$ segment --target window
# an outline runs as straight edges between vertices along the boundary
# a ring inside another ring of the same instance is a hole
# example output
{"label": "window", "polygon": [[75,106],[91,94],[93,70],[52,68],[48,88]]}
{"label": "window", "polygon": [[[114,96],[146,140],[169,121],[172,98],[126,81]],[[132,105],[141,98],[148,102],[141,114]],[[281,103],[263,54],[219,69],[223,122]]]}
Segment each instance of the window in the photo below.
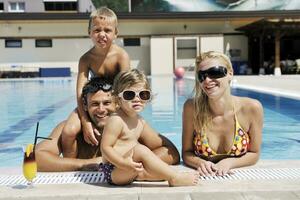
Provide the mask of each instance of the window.
{"label": "window", "polygon": [[5,47],[8,48],[21,48],[22,46],[22,40],[16,39],[6,39],[5,42]]}
{"label": "window", "polygon": [[25,12],[25,3],[23,2],[10,2],[9,5],[8,11],[11,12]]}
{"label": "window", "polygon": [[124,38],[124,46],[141,46],[140,38]]}
{"label": "window", "polygon": [[69,1],[63,2],[58,2],[52,1],[54,2],[48,1],[46,2],[44,2],[46,12],[47,11],[77,11],[77,2],[67,2]]}
{"label": "window", "polygon": [[48,47],[52,47],[52,40],[50,39],[36,39],[35,42],[35,47],[42,48]]}
{"label": "window", "polygon": [[4,3],[0,2],[0,12],[3,12],[4,10]]}
{"label": "window", "polygon": [[196,57],[197,51],[197,40],[195,39],[178,39],[177,42],[177,59],[194,59]]}

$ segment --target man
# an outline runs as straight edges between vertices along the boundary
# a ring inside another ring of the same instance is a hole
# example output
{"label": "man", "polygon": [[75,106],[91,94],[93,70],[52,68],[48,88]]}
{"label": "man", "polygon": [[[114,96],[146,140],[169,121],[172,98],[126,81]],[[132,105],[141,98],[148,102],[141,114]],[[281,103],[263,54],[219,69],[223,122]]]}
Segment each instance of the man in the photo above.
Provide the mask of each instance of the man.
{"label": "man", "polygon": [[[65,124],[65,120],[57,125],[49,136],[53,140],[45,140],[39,143],[36,147],[36,159],[38,167],[38,171],[65,171],[88,170],[96,170],[102,159],[99,145],[97,146],[93,146],[86,143],[83,138],[83,133],[79,130],[73,129],[77,136],[76,140],[76,144],[74,148],[70,150],[77,154],[76,158],[61,157],[62,151],[61,135]],[[90,80],[83,88],[82,95],[85,109],[91,120],[100,133],[102,133],[109,115],[115,111],[115,105],[111,95],[111,85],[108,80],[96,77]],[[141,137],[140,142],[149,148],[159,157],[168,164],[177,164],[179,161],[179,154],[176,148],[168,139],[161,135],[158,135],[152,128],[148,126],[144,128],[146,133]],[[100,145],[101,139],[101,135],[96,137]],[[143,179],[142,175],[138,178]]]}

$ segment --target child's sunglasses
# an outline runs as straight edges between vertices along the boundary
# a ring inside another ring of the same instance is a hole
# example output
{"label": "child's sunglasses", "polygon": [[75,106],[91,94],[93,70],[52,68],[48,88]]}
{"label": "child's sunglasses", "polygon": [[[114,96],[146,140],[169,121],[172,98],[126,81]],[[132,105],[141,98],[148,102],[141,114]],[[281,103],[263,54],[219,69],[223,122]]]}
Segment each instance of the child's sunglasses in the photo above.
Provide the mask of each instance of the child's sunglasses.
{"label": "child's sunglasses", "polygon": [[200,70],[196,73],[198,73],[198,78],[201,84],[208,76],[211,79],[216,79],[224,77],[227,75],[227,68],[223,66],[214,66],[206,70]]}
{"label": "child's sunglasses", "polygon": [[146,101],[150,100],[151,98],[151,92],[148,90],[135,91],[131,90],[125,90],[122,92],[118,94],[120,95],[117,95],[127,101],[133,100],[137,95],[141,100]]}

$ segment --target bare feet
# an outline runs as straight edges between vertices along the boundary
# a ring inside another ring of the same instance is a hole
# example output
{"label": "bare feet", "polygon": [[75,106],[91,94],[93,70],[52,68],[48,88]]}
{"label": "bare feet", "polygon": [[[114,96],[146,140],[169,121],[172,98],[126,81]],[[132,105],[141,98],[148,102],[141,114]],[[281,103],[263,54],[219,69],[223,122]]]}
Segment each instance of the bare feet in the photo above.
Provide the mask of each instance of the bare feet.
{"label": "bare feet", "polygon": [[178,172],[178,174],[173,178],[169,181],[169,186],[193,186],[198,184],[200,174],[197,172],[188,172],[182,173],[184,172]]}

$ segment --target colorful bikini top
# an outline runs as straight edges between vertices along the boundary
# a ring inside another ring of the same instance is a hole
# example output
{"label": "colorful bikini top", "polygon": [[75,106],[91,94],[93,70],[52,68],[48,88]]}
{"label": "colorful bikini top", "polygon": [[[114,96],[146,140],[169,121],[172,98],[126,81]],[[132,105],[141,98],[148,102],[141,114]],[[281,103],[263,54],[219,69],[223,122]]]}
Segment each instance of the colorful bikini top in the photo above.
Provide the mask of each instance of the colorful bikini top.
{"label": "colorful bikini top", "polygon": [[223,154],[219,154],[217,153],[209,146],[207,137],[205,133],[201,134],[202,133],[196,133],[196,131],[194,131],[194,142],[193,140],[194,147],[194,151],[197,156],[204,157],[213,157],[219,155],[240,156],[246,153],[250,146],[249,145],[250,140],[249,137],[248,133],[245,132],[240,125],[237,119],[236,114],[235,116],[235,133],[233,139],[233,144],[231,148],[227,153]]}

